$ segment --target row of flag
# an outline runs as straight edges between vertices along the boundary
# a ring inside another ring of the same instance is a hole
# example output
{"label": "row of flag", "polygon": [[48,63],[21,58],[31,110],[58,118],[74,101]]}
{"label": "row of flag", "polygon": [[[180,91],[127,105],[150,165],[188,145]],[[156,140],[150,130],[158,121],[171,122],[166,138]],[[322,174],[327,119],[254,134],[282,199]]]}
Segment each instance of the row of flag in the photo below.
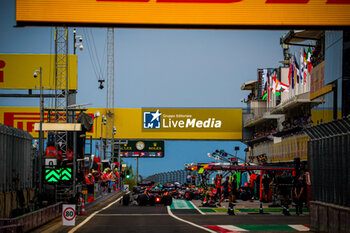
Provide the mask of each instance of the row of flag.
{"label": "row of flag", "polygon": [[267,73],[267,78],[265,83],[265,87],[263,91],[263,95],[262,99],[264,100],[267,98],[269,102],[270,100],[270,95],[273,94],[277,96],[281,95],[281,93],[285,91],[288,92],[289,90],[289,85],[285,84],[278,80],[276,71],[272,72],[274,73]]}
{"label": "row of flag", "polygon": [[290,60],[288,78],[289,84],[285,84],[278,80],[276,69],[272,72],[266,72],[266,77],[262,97],[263,100],[268,99],[266,100],[270,101],[271,95],[279,96],[283,92],[289,92],[290,86],[293,90],[297,83],[306,84],[307,79],[310,75],[312,67],[311,60],[312,50],[310,46],[306,52],[304,49],[300,51],[299,63],[296,55],[293,55]]}
{"label": "row of flag", "polygon": [[294,90],[296,83],[301,83],[306,84],[307,78],[309,76],[307,75],[311,73],[312,66],[311,61],[312,50],[310,46],[307,51],[306,53],[305,49],[301,50],[300,51],[299,63],[296,55],[293,56],[290,61],[288,78],[289,82],[289,84]]}

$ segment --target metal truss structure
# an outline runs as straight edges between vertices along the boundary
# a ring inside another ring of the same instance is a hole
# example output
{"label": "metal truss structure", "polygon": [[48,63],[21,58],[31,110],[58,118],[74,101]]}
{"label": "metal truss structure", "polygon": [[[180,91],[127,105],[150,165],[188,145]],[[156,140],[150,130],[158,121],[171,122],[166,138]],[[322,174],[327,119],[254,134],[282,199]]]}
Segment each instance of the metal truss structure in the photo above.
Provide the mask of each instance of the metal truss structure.
{"label": "metal truss structure", "polygon": [[[68,122],[68,94],[69,96],[68,87],[68,27],[56,27],[55,30],[55,102],[54,106],[55,122],[58,123]],[[66,154],[67,148],[67,131],[61,131],[55,133],[55,142],[59,145],[61,149],[63,154]]]}
{"label": "metal truss structure", "polygon": [[108,28],[107,29],[107,111],[106,118],[107,116],[106,137],[106,149],[107,155],[105,155],[111,159],[114,159],[114,145],[113,141],[114,141],[113,137],[114,131],[113,129],[114,125],[114,28],[110,27]]}

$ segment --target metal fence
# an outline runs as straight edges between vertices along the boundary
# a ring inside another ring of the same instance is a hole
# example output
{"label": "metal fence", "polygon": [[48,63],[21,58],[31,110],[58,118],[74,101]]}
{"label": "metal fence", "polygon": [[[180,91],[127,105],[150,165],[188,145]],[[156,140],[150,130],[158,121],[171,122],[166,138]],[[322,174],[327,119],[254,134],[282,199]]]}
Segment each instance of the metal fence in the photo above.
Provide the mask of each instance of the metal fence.
{"label": "metal fence", "polygon": [[186,178],[189,172],[188,170],[182,169],[183,170],[168,171],[170,172],[157,173],[153,175],[146,178],[146,179],[151,180],[155,182],[158,182],[162,184],[170,183],[175,182],[184,183],[186,182]]}
{"label": "metal fence", "polygon": [[0,124],[0,192],[7,192],[15,190],[20,190],[24,189],[33,188],[33,170],[34,162],[33,164],[32,141],[32,136],[28,132],[4,125]]}
{"label": "metal fence", "polygon": [[314,201],[319,201],[344,206],[350,207],[350,124],[350,118],[345,118],[309,128],[305,130],[311,139],[309,142],[309,159],[311,175],[312,199]]}

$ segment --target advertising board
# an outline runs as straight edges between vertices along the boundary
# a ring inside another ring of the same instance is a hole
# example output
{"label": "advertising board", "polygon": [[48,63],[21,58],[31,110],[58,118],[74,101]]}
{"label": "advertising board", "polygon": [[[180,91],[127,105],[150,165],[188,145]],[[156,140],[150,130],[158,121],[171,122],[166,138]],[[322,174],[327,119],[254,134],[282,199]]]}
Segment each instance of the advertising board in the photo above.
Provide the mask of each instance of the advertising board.
{"label": "advertising board", "polygon": [[[120,139],[179,140],[242,140],[242,109],[203,108],[147,108],[143,109],[139,108],[116,108],[114,111],[114,122],[116,129],[115,139]],[[35,131],[34,125],[40,121],[40,111],[38,107],[0,107],[0,123],[20,129],[28,131],[34,138],[38,138],[38,131]],[[101,124],[101,117],[94,117],[94,113],[99,112],[101,116],[106,114],[106,109],[102,108],[90,108],[85,112],[94,118],[94,124],[91,131],[86,135],[98,139],[101,135],[101,127],[104,127],[103,131],[103,138],[106,138],[106,125]],[[47,114],[44,114],[44,121],[47,122]]]}
{"label": "advertising board", "polygon": [[[164,157],[164,141],[154,141],[134,140],[128,140],[128,144],[124,144],[120,145],[120,156],[123,157],[129,157],[134,158],[132,157],[149,158],[160,158]],[[118,148],[115,148],[115,154],[118,154]]]}
{"label": "advertising board", "polygon": [[63,24],[73,24],[77,25],[88,24],[95,26],[102,26],[111,25],[139,27],[226,27],[230,28],[239,27],[256,27],[263,28],[275,26],[335,26],[337,27],[350,25],[350,5],[348,0],[234,0],[73,0],[53,0],[49,1],[37,0],[16,0],[16,20],[18,25]]}
{"label": "advertising board", "polygon": [[[55,55],[43,54],[0,54],[0,89],[40,89],[40,79],[39,75],[35,78],[33,75],[36,70],[39,70],[40,66],[42,69],[42,89],[55,90]],[[69,76],[68,89],[71,90],[77,90],[77,55],[68,55],[68,78]]]}

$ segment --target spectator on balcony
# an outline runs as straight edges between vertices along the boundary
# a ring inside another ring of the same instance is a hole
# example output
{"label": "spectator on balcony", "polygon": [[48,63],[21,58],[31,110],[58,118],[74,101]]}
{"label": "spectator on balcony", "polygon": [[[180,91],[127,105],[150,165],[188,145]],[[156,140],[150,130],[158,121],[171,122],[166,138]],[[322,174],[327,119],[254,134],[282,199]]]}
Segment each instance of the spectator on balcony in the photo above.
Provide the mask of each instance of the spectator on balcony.
{"label": "spectator on balcony", "polygon": [[295,117],[293,121],[293,126],[295,127],[299,125],[299,122],[297,117]]}
{"label": "spectator on balcony", "polygon": [[309,124],[313,123],[312,119],[311,118],[311,114],[308,114],[306,118],[307,120],[307,124]]}

